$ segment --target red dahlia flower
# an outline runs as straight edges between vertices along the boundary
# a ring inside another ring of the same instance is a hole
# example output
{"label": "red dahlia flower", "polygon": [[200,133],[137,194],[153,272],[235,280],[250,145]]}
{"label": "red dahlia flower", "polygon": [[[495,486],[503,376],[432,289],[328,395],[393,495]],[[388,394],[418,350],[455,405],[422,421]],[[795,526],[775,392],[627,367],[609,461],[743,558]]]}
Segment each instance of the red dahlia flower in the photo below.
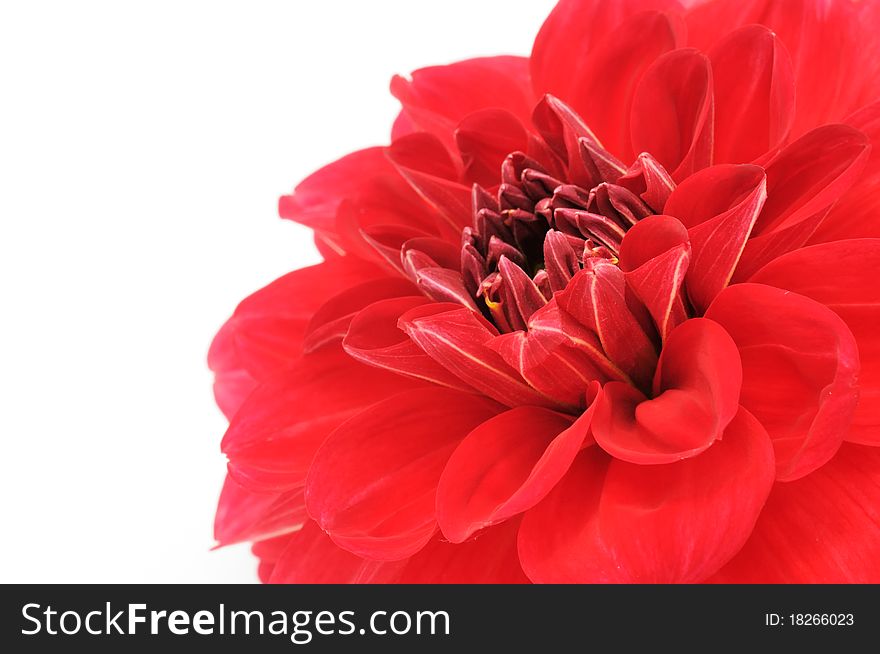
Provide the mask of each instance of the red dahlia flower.
{"label": "red dahlia flower", "polygon": [[540,30],[530,58],[495,57],[429,68],[392,80],[391,91],[403,103],[389,146],[357,151],[316,172],[280,201],[280,215],[311,227],[326,262],[288,274],[243,301],[215,339],[209,355],[218,403],[232,421],[222,443],[230,468],[217,513],[216,536],[221,544],[253,540],[262,580],[286,582],[880,582],[880,164],[880,69],[880,3],[845,0],[710,0],[683,7],[674,0],[562,0]]}

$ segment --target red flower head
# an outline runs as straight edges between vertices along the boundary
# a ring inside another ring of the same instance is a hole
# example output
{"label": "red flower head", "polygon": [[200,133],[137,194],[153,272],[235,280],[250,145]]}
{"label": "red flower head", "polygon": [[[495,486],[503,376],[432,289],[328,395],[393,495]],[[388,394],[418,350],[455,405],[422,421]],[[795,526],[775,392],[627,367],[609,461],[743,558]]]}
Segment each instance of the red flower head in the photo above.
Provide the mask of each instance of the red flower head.
{"label": "red flower head", "polygon": [[787,582],[880,581],[880,214],[880,155],[870,149],[880,137],[880,3],[845,0],[707,0],[685,8],[673,0],[561,0],[540,30],[530,58],[497,57],[423,69],[390,84],[402,107],[389,145],[355,152],[311,175],[279,203],[281,215],[311,227],[326,262],[290,273],[243,301],[215,339],[210,354],[218,403],[232,421],[222,443],[230,468],[217,513],[216,536],[221,544],[253,540],[263,580],[287,582]]}

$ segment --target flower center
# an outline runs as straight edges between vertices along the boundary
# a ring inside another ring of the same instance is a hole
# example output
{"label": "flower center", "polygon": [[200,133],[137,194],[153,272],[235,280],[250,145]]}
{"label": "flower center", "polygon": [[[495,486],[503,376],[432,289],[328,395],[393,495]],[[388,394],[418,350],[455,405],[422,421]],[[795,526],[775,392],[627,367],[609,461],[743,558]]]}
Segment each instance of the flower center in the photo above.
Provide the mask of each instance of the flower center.
{"label": "flower center", "polygon": [[519,151],[506,157],[502,167],[502,181],[495,197],[480,187],[475,187],[473,227],[465,227],[462,235],[461,272],[465,287],[484,314],[503,332],[526,330],[530,316],[546,304],[584,265],[585,261],[598,258],[617,264],[621,242],[627,230],[643,218],[660,212],[663,207],[652,207],[629,187],[638,188],[638,184],[629,184],[640,176],[639,162],[613,182],[602,181],[590,187],[567,183],[552,176],[538,163]]}

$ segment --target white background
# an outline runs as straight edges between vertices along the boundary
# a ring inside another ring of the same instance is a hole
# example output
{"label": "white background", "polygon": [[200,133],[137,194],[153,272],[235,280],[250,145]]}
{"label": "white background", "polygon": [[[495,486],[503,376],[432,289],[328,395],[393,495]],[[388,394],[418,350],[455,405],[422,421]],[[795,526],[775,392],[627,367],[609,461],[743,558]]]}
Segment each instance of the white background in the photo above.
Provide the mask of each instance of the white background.
{"label": "white background", "polygon": [[276,218],[276,198],[317,167],[357,148],[385,142],[398,106],[386,91],[391,74],[478,55],[525,54],[553,0],[196,1],[124,2],[5,0],[0,5],[0,225],[0,582],[247,582],[255,580],[255,566],[245,545],[211,552],[213,511],[226,465],[218,447],[226,422],[214,406],[205,357],[212,335],[242,297],[291,269],[318,261],[306,229]]}

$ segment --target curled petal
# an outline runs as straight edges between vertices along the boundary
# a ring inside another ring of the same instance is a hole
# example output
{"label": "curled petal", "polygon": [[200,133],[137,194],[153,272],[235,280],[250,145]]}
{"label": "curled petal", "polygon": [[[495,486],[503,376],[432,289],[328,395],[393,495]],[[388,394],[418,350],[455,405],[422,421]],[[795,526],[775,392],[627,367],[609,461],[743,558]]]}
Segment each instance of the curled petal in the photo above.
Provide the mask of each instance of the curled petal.
{"label": "curled petal", "polygon": [[597,448],[587,448],[580,453],[565,477],[542,502],[525,514],[519,534],[519,552],[524,571],[535,583],[691,583],[705,580],[735,555],[747,540],[773,484],[773,452],[761,423],[741,409],[726,431],[724,437],[698,457],[665,465],[645,466],[614,460]]}
{"label": "curled petal", "polygon": [[597,142],[586,138],[580,138],[579,143],[580,153],[584,166],[594,181],[594,185],[601,183],[612,183],[626,173],[626,168],[617,158],[603,148],[599,146]]}
{"label": "curled petal", "polygon": [[[557,305],[577,323],[594,333],[598,339],[602,350],[611,362],[639,385],[650,385],[650,378],[653,373],[657,357],[654,345],[637,319],[630,310],[625,297],[625,275],[616,265],[600,262],[577,273],[564,291],[557,295]],[[563,320],[563,331],[568,330]]]}
{"label": "curled petal", "polygon": [[761,421],[770,435],[774,446],[778,480],[789,481],[803,477],[828,462],[838,449],[850,424],[858,397],[859,353],[854,337],[844,322],[829,309],[806,297],[761,284],[737,284],[724,290],[711,305],[705,316],[721,324],[739,347],[743,370],[743,382],[740,403]]}
{"label": "curled petal", "polygon": [[671,193],[675,188],[675,183],[662,165],[650,153],[641,153],[631,167],[616,181],[617,185],[624,187],[640,197],[656,214],[661,214]]}
{"label": "curled petal", "polygon": [[486,398],[447,389],[428,388],[404,392],[363,411],[334,431],[314,457],[306,485],[306,503],[309,513],[336,544],[359,556],[382,560],[399,560],[412,555],[424,546],[436,530],[435,509],[436,488],[441,473],[457,444],[475,427],[500,412],[501,406]]}
{"label": "curled petal", "polygon": [[569,182],[591,188],[600,181],[593,175],[593,171],[586,167],[581,148],[583,142],[598,143],[597,138],[576,112],[554,95],[545,95],[536,106],[531,120],[546,144],[562,165],[559,173],[564,173]]}
{"label": "curled petal", "polygon": [[795,91],[794,74],[790,55],[780,40],[771,30],[762,25],[750,25],[737,30],[711,50],[709,54],[712,65],[715,96],[715,137],[714,150],[716,163],[743,163],[755,160],[784,142],[788,135],[794,116]]}
{"label": "curled petal", "polygon": [[628,18],[640,12],[651,10],[670,11],[679,10],[680,6],[676,0],[560,0],[542,26],[535,40],[530,59],[532,82],[537,93],[552,93],[561,97],[569,97],[573,88],[578,83],[579,67],[572,70],[571,62],[583,62],[605,36]]}
{"label": "curled petal", "polygon": [[[598,136],[605,149],[621,159],[628,160],[632,158],[628,120],[633,102],[634,86],[632,80],[638,80],[658,57],[676,48],[682,40],[684,27],[681,19],[676,15],[659,11],[642,11],[617,22],[615,26],[604,33],[583,56],[562,61],[557,75],[566,75],[569,81],[563,85],[564,91],[558,90],[555,81],[553,87],[541,90],[558,96],[576,111]],[[541,59],[542,38],[540,33],[535,43],[535,54]],[[597,15],[582,18],[585,24],[596,24]],[[572,24],[569,29],[576,32],[585,28]],[[580,49],[584,45],[580,43],[562,47]],[[548,23],[554,19],[552,13]]]}
{"label": "curled petal", "polygon": [[399,257],[404,270],[407,274],[414,278],[419,270],[426,267],[441,267],[453,270],[458,269],[460,260],[460,248],[448,241],[433,237],[416,237],[403,242],[399,249]]}
{"label": "curled petal", "polygon": [[698,312],[703,312],[718,293],[728,285],[734,273],[767,197],[766,177],[762,169],[751,165],[719,165],[701,171],[683,182],[671,195],[667,203],[666,212],[677,217],[687,227],[693,253],[687,277],[688,296]]}
{"label": "curled petal", "polygon": [[634,150],[651,152],[670,173],[672,178],[678,182],[712,163],[714,112],[712,70],[708,59],[696,50],[682,49],[662,55],[647,71],[639,83],[633,100],[631,131]]}
{"label": "curled petal", "polygon": [[871,445],[880,445],[880,341],[877,337],[877,327],[880,323],[880,286],[876,282],[875,276],[880,267],[880,239],[853,239],[807,247],[783,255],[758,271],[749,281],[782,288],[810,298],[830,308],[847,324],[858,345],[860,367],[858,404],[846,440]]}
{"label": "curled petal", "polygon": [[785,228],[802,220],[831,205],[854,183],[864,168],[871,146],[866,135],[849,125],[835,124],[817,128],[786,147],[766,166],[768,199],[763,212],[755,227],[755,233],[759,235]]}
{"label": "curled petal", "polygon": [[473,298],[466,288],[460,272],[441,267],[426,267],[419,270],[415,273],[416,283],[425,295],[439,302],[456,303],[476,311],[477,307]]}
{"label": "curled petal", "polygon": [[517,312],[526,324],[534,313],[546,305],[547,300],[529,276],[517,265],[513,263],[505,256],[501,256],[498,266],[500,276],[509,290]]}
{"label": "curled petal", "polygon": [[817,125],[838,121],[877,96],[878,78],[878,50],[874,38],[878,17],[876,2],[829,2],[825,0],[713,0],[696,4],[687,12],[688,32],[692,45],[706,51],[736,27],[758,23],[766,26],[776,34],[791,54],[797,89],[796,109],[792,131],[796,137]]}
{"label": "curled petal", "polygon": [[650,312],[661,339],[665,341],[669,332],[687,318],[687,311],[680,292],[691,257],[691,248],[688,238],[688,232],[678,220],[670,216],[658,215],[643,219],[627,232],[620,249],[620,267],[624,272],[627,285]]}
{"label": "curled petal", "polygon": [[551,230],[546,234],[543,247],[544,261],[550,287],[553,292],[564,290],[568,283],[580,268],[577,254],[569,239],[562,232]]}
{"label": "curled petal", "polygon": [[653,399],[648,398],[640,391],[622,382],[608,382],[598,403],[592,429],[595,439],[601,447],[616,458],[638,464],[664,464],[695,456],[708,448],[720,438],[738,410],[742,373],[736,345],[719,325],[709,320],[698,318],[685,322],[672,332],[662,351],[655,376]]}

